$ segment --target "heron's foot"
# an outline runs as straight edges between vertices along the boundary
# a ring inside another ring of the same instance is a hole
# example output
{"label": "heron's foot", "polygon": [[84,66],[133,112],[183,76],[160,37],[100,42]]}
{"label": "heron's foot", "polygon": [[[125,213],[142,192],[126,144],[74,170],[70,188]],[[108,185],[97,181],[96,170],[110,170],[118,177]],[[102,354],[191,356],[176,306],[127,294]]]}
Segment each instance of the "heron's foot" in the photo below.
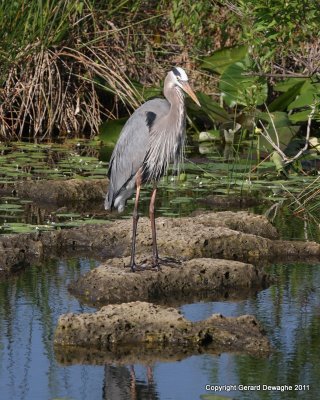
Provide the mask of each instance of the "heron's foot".
{"label": "heron's foot", "polygon": [[181,260],[178,260],[172,257],[165,257],[161,258],[158,258],[158,263],[162,265],[173,266],[175,266],[172,264],[181,265]]}
{"label": "heron's foot", "polygon": [[167,257],[159,258],[161,257],[157,257],[152,259],[152,262],[150,266],[150,259],[148,260],[143,260],[141,264],[131,263],[130,266],[131,272],[137,272],[149,270],[158,272],[161,271],[161,265],[163,265],[173,267],[181,265],[181,261],[171,257]]}
{"label": "heron's foot", "polygon": [[157,258],[153,258],[152,264],[152,268],[158,270],[156,271],[160,271],[161,269],[161,265],[163,265],[173,267],[177,265],[181,265],[181,261],[171,257],[166,257],[162,258],[158,257]]}
{"label": "heron's foot", "polygon": [[141,264],[136,264],[135,261],[132,265],[131,263],[130,266],[131,272],[138,272],[148,270],[153,270],[155,269],[154,265],[150,266],[150,263],[149,265],[148,260],[143,260]]}
{"label": "heron's foot", "polygon": [[160,260],[157,256],[157,258],[153,258],[152,263],[152,270],[159,271],[161,270],[160,265]]}
{"label": "heron's foot", "polygon": [[133,263],[135,264],[130,265],[131,272],[133,272],[144,271],[146,268],[146,264],[139,264]]}

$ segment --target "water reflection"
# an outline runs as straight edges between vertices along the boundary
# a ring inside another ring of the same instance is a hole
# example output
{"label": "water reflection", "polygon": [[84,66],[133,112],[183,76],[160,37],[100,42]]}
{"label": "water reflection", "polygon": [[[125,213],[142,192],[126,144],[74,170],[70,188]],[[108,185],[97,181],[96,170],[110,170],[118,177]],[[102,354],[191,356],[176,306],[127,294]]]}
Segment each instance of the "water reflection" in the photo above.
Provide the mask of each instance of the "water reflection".
{"label": "water reflection", "polygon": [[105,374],[104,379],[104,383],[103,400],[125,399],[136,400],[155,400],[159,399],[153,379],[153,372],[152,367],[149,366],[145,368],[145,376],[141,375],[141,368],[137,377],[136,368],[132,365],[128,367],[122,366],[105,365],[104,370]]}
{"label": "water reflection", "polygon": [[[239,399],[317,399],[320,388],[320,290],[320,265],[279,265],[272,267],[272,273],[277,276],[277,283],[248,300],[189,304],[180,308],[190,320],[200,320],[214,313],[221,313],[227,316],[254,313],[265,328],[275,350],[269,358],[257,358],[248,355],[234,354],[181,356],[179,361],[158,361],[142,366],[135,360],[130,365],[106,364],[97,360],[75,365],[62,365],[55,359],[53,347],[53,336],[58,316],[67,312],[88,312],[90,308],[82,305],[65,289],[69,282],[96,265],[95,261],[82,258],[48,262],[45,267],[33,266],[20,274],[0,283],[0,386],[1,400],[36,400],[65,398],[87,400],[104,399],[152,399],[192,400],[214,394]],[[272,390],[240,391],[238,385],[259,385],[310,385],[287,391]],[[216,392],[206,390],[206,385],[219,385],[223,388]],[[227,391],[234,384],[237,390]]]}

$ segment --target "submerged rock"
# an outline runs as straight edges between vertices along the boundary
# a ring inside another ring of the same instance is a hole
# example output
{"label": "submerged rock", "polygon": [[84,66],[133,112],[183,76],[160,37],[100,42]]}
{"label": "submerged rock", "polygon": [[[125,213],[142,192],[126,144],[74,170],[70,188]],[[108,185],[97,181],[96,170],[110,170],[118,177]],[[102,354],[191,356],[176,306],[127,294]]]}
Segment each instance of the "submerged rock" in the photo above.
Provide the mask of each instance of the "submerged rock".
{"label": "submerged rock", "polygon": [[213,315],[207,319],[199,322],[192,322],[184,318],[180,312],[173,308],[167,308],[144,302],[133,302],[117,305],[108,305],[93,313],[62,315],[59,319],[54,340],[55,345],[66,349],[70,346],[78,346],[88,348],[96,348],[108,350],[120,357],[120,355],[128,356],[129,349],[134,352],[139,352],[145,349],[160,349],[166,353],[165,347],[168,347],[168,352],[172,351],[172,345],[177,353],[183,348],[190,349],[195,353],[200,349],[213,350],[218,348],[222,351],[237,351],[261,354],[267,354],[270,350],[270,345],[263,331],[255,318],[247,315],[235,318],[231,317],[226,318],[221,315]]}
{"label": "submerged rock", "polygon": [[219,212],[208,212],[197,215],[197,221],[205,226],[217,227],[221,227],[223,226],[233,230],[249,234],[255,235],[274,240],[280,238],[276,228],[271,224],[265,216],[251,213],[244,211],[233,212],[229,211],[223,211]]}
{"label": "submerged rock", "polygon": [[237,195],[230,196],[215,194],[217,195],[210,195],[206,197],[197,200],[200,204],[204,204],[209,207],[216,210],[228,210],[242,209],[254,206],[261,204],[261,199],[254,196],[247,196],[245,197]]}
{"label": "submerged rock", "polygon": [[[139,271],[135,273],[131,273],[129,268],[124,267],[129,264],[129,258],[123,259],[115,258],[85,274],[69,286],[69,290],[83,301],[96,305],[127,302],[138,300],[169,304],[179,304],[185,301],[204,299],[216,300],[222,298],[245,298],[253,292],[267,286],[269,279],[264,270],[253,265],[235,261],[204,258],[198,258],[176,264],[171,261],[168,266],[161,266],[160,272],[149,270]],[[142,261],[141,256],[138,262]]]}
{"label": "submerged rock", "polygon": [[[268,261],[294,259],[306,260],[313,257],[318,259],[320,255],[320,244],[312,242],[305,242],[272,240],[279,237],[276,230],[265,217],[243,212],[210,212],[193,217],[181,218],[157,218],[156,222],[159,252],[161,256],[175,257],[182,260],[188,260],[196,258],[216,258],[242,261],[256,264]],[[26,234],[0,235],[0,266],[3,272],[9,272],[16,267],[39,261],[48,256],[86,251],[87,255],[98,253],[105,258],[129,256],[130,250],[132,220],[109,221],[105,223],[90,225],[86,225],[76,228]],[[138,254],[151,253],[152,240],[151,235],[150,222],[148,218],[141,218],[138,225],[137,246]]]}
{"label": "submerged rock", "polygon": [[98,200],[102,201],[105,195],[107,184],[107,179],[70,179],[66,180],[36,180],[20,181],[15,183],[14,187],[8,186],[7,190],[13,191],[14,190],[18,196],[22,198],[36,200],[34,201],[45,203],[53,203],[59,206],[68,204],[74,202],[89,201]]}

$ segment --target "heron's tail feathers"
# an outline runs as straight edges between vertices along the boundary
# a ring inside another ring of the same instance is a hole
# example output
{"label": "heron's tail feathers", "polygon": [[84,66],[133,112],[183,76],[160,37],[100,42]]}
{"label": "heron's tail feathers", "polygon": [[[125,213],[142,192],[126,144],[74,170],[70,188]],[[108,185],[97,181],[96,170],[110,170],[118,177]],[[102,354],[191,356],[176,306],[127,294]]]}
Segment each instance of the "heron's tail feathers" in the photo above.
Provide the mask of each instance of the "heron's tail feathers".
{"label": "heron's tail feathers", "polygon": [[106,210],[118,209],[118,212],[123,212],[126,204],[127,200],[131,197],[135,190],[135,176],[132,176],[125,184],[121,186],[119,190],[113,184],[112,178],[110,180],[108,190],[105,199],[104,206]]}
{"label": "heron's tail feathers", "polygon": [[110,201],[109,203],[108,192],[105,198],[104,206],[105,210],[112,210],[112,204]]}
{"label": "heron's tail feathers", "polygon": [[110,181],[108,188],[105,198],[104,206],[105,210],[112,210],[114,206],[114,191],[111,183]]}
{"label": "heron's tail feathers", "polygon": [[118,212],[123,212],[124,210],[127,198],[123,195],[126,193],[121,192],[121,193],[114,197],[113,192],[109,191],[108,191],[105,198],[104,206],[105,210],[110,210],[111,212],[114,208],[118,210]]}

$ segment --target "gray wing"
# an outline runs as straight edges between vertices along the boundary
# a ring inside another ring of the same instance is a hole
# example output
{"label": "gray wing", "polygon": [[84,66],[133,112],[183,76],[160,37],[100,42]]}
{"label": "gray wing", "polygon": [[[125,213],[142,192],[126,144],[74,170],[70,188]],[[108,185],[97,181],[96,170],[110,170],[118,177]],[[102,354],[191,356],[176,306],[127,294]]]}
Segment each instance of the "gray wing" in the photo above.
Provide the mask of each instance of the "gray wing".
{"label": "gray wing", "polygon": [[149,146],[149,136],[150,128],[155,120],[165,115],[169,112],[170,106],[167,100],[163,99],[153,99],[145,103],[135,111],[126,123],[121,132],[120,136],[112,154],[109,165],[108,175],[109,179],[109,186],[105,201],[105,209],[111,209],[115,206],[122,212],[126,200],[133,194],[135,187],[135,176],[139,169],[142,165]]}

